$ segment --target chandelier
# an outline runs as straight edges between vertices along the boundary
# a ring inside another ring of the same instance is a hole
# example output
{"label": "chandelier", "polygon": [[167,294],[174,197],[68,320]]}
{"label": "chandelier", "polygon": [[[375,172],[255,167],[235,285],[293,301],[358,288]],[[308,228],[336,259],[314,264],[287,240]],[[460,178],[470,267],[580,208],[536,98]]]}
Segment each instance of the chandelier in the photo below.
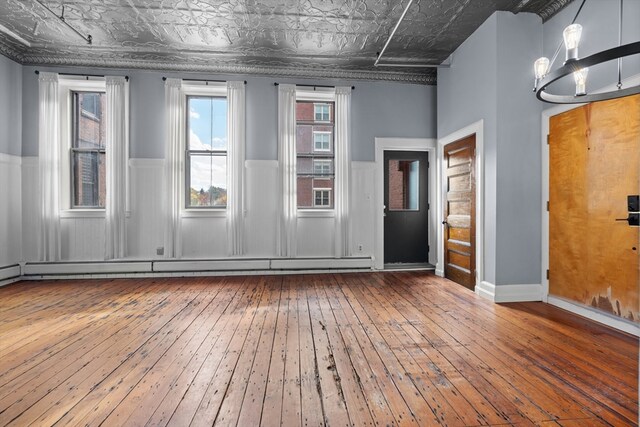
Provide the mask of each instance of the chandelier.
{"label": "chandelier", "polygon": [[[578,48],[582,33],[582,25],[575,23],[586,1],[583,0],[572,22],[563,32],[563,40],[557,48],[551,62],[547,57],[542,57],[535,61],[534,66],[535,82],[534,91],[539,100],[557,104],[586,103],[613,99],[640,93],[640,84],[624,88],[622,81],[622,58],[640,53],[640,41],[629,43],[622,46],[622,22],[623,0],[620,0],[618,36],[618,46],[602,51],[581,59],[578,55]],[[588,93],[587,88],[587,79],[589,67],[617,59],[618,63],[617,72],[617,84],[615,89],[606,92]],[[549,85],[572,74],[575,82],[575,95],[552,94],[547,91]],[[551,69],[564,43],[566,51],[566,58],[564,64],[555,70]]]}

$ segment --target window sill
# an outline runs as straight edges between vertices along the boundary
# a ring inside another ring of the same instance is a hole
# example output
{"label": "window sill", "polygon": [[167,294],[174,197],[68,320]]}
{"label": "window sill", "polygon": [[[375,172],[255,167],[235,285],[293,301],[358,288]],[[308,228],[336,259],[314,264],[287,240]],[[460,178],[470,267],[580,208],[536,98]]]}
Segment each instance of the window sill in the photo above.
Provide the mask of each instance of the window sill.
{"label": "window sill", "polygon": [[[106,215],[105,209],[69,209],[60,211],[60,218],[99,218],[104,219]],[[130,216],[130,211],[127,211],[125,215],[128,219]]]}
{"label": "window sill", "polygon": [[335,217],[335,209],[299,209],[296,215],[300,218],[331,218]]}
{"label": "window sill", "polygon": [[226,208],[221,208],[219,209],[196,209],[182,210],[180,216],[183,218],[224,218],[227,216],[227,212]]}

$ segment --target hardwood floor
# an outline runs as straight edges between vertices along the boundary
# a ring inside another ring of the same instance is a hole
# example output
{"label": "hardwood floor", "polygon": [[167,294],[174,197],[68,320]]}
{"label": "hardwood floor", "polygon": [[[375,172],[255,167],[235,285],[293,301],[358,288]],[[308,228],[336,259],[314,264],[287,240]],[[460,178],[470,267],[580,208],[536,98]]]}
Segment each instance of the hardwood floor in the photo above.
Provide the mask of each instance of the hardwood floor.
{"label": "hardwood floor", "polygon": [[135,425],[340,426],[519,425],[567,426],[638,425],[638,340],[541,303],[495,305],[456,284],[424,272],[360,274],[22,282],[0,289],[0,425],[87,425],[94,426]]}

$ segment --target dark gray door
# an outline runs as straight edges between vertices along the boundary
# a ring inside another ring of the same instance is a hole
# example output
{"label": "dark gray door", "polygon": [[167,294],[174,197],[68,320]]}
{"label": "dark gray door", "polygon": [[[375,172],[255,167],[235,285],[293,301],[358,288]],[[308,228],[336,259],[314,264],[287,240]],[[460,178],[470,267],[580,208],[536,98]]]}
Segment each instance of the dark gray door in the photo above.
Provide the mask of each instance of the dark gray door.
{"label": "dark gray door", "polygon": [[384,151],[384,203],[385,207],[384,228],[384,263],[428,263],[428,156],[428,152]]}

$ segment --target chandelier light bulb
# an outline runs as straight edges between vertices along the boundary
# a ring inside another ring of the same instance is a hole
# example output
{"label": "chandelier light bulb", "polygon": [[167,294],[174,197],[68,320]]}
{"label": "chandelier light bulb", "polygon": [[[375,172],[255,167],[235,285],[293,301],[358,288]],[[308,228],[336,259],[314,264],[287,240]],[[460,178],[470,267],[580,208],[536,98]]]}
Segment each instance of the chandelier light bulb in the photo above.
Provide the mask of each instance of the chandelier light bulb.
{"label": "chandelier light bulb", "polygon": [[575,93],[576,96],[582,96],[586,95],[586,84],[588,72],[589,68],[584,68],[573,73],[576,86]]}
{"label": "chandelier light bulb", "polygon": [[577,60],[578,58],[578,47],[580,42],[582,31],[582,26],[579,24],[572,24],[565,28],[563,32],[563,37],[566,50],[566,61]]}
{"label": "chandelier light bulb", "polygon": [[544,57],[541,57],[534,62],[534,70],[535,78],[539,80],[540,79],[545,76],[548,72],[550,62],[548,58]]}

